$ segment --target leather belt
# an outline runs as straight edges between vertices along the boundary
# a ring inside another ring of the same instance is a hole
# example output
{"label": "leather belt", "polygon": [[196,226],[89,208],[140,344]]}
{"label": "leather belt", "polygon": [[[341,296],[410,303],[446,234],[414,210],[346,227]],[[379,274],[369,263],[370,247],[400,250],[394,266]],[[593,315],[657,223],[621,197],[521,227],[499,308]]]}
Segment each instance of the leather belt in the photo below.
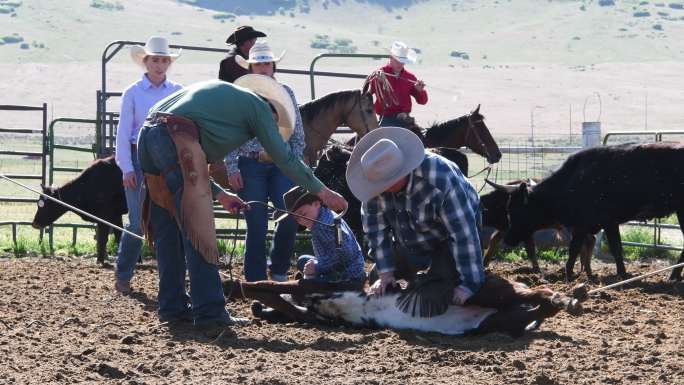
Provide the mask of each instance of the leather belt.
{"label": "leather belt", "polygon": [[262,150],[263,151],[252,151],[240,156],[243,156],[247,158],[254,159],[262,163],[273,163],[272,159],[268,156],[266,152]]}

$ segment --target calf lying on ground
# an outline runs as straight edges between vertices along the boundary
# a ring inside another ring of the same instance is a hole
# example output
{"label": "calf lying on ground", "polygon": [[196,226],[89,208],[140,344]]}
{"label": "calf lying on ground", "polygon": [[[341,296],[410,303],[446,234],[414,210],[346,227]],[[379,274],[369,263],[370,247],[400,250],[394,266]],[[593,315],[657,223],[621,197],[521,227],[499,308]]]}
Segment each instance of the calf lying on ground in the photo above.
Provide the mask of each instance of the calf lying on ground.
{"label": "calf lying on ground", "polygon": [[[253,282],[225,281],[223,285],[226,297],[233,299],[249,298],[257,300],[276,311],[263,318],[274,321],[313,323],[327,325],[344,325],[359,327],[406,329],[456,335],[504,332],[516,337],[521,335],[527,330],[538,327],[543,321],[564,309],[573,314],[581,313],[581,305],[577,300],[545,288],[530,289],[523,284],[506,280],[489,274],[481,290],[467,301],[465,306],[452,305],[442,314],[426,318],[413,315],[421,313],[419,309],[410,313],[404,312],[401,305],[402,289],[381,297],[369,296],[359,284],[314,282],[310,280],[282,282],[265,281]],[[256,311],[255,315],[259,316],[261,311]],[[418,301],[414,306],[421,306]]]}
{"label": "calf lying on ground", "polygon": [[[122,181],[122,172],[116,164],[113,156],[96,160],[74,179],[57,188],[53,187],[43,187],[44,193],[116,225],[122,228],[122,215],[128,213]],[[41,197],[38,202],[38,207],[32,223],[34,228],[42,228],[52,224],[65,213],[71,210],[49,199]],[[110,231],[114,233],[117,245],[120,239],[121,232],[91,218],[77,213],[83,220],[97,224],[96,236],[97,244],[97,263],[104,263],[107,255],[106,246]]]}
{"label": "calf lying on ground", "polygon": [[[480,236],[483,244],[485,267],[489,264],[499,243],[504,237],[510,225],[507,205],[512,193],[504,190],[496,189],[480,197],[483,211],[482,221],[484,228],[483,233],[489,236]],[[529,259],[535,272],[540,271],[536,254],[536,247],[547,248],[561,246],[568,246],[571,238],[571,232],[564,226],[557,224],[535,231],[532,236],[523,241]],[[596,238],[593,234],[589,234],[586,238],[581,250],[581,261],[590,260]],[[541,179],[530,179],[522,180],[518,179],[507,183],[506,186],[518,187],[522,182],[534,187]],[[490,233],[487,228],[495,229]],[[486,180],[490,185],[494,185],[490,181]]]}

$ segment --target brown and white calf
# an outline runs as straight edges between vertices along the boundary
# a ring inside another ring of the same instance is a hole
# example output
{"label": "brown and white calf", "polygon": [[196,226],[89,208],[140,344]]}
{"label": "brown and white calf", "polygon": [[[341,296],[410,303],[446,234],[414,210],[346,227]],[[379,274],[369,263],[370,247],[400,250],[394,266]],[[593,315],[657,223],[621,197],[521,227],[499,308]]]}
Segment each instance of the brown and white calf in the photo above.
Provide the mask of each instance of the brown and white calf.
{"label": "brown and white calf", "polygon": [[[370,296],[359,284],[313,282],[308,280],[281,282],[266,281],[252,282],[225,281],[223,285],[226,296],[231,299],[254,299],[275,310],[278,315],[277,320],[284,322],[296,322],[378,328],[405,329],[454,335],[479,334],[495,332],[504,332],[516,337],[521,336],[525,331],[538,327],[545,319],[553,316],[563,309],[574,315],[581,313],[581,305],[578,300],[545,288],[531,289],[521,283],[511,281],[489,274],[485,283],[479,292],[468,300],[464,306],[450,305],[445,313],[427,318],[418,316],[419,312],[405,312],[401,307],[402,290],[379,296]],[[268,320],[276,320],[273,316]]]}

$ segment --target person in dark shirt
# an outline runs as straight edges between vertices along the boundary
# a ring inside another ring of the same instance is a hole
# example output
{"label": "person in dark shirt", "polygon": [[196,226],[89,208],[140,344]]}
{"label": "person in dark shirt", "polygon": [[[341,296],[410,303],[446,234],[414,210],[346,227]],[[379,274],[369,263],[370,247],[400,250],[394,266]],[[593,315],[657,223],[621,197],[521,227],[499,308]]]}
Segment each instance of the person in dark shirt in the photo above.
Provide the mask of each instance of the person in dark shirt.
{"label": "person in dark shirt", "polygon": [[267,35],[261,31],[255,30],[250,26],[240,26],[227,38],[226,43],[231,46],[230,51],[225,59],[221,61],[218,79],[232,83],[238,78],[249,73],[249,71],[236,63],[235,59],[238,54],[247,60],[249,52],[258,37],[266,37]]}

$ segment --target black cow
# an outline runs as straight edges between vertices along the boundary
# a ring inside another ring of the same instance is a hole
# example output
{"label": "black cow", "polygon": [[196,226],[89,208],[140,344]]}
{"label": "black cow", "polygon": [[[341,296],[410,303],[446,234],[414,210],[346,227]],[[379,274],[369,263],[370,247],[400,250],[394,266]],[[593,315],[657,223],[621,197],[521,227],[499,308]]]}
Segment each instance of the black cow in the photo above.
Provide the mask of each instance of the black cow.
{"label": "black cow", "polygon": [[[116,225],[122,228],[122,216],[128,212],[122,180],[122,172],[116,164],[113,155],[94,162],[79,175],[59,188],[51,187],[43,187],[44,193]],[[42,196],[38,202],[38,208],[32,223],[34,228],[42,228],[52,224],[65,213],[70,210],[59,204]],[[76,213],[85,221],[97,223],[96,237],[97,243],[97,263],[104,263],[107,255],[106,246],[110,230],[114,233],[115,239],[118,244],[121,236],[121,231],[116,230],[89,217]]]}
{"label": "black cow", "polygon": [[[484,265],[487,266],[491,260],[499,242],[505,235],[509,228],[508,203],[511,197],[511,193],[503,189],[496,189],[480,196],[481,206],[483,210],[482,221],[484,229],[483,233],[488,236],[481,236],[484,253]],[[536,255],[536,247],[551,247],[561,245],[568,245],[571,237],[570,231],[565,227],[557,224],[549,228],[538,230],[530,237],[524,240],[525,250],[535,272],[540,271]],[[588,235],[583,245],[581,262],[591,257],[596,238],[592,235]],[[541,179],[532,179],[522,180],[518,179],[507,183],[506,186],[518,187],[522,182],[532,186],[538,184]],[[491,185],[496,185],[489,181],[485,181]]]}
{"label": "black cow", "polygon": [[[684,226],[684,166],[684,143],[654,143],[650,144],[629,144],[594,148],[583,150],[569,157],[557,171],[537,185],[530,188],[524,182],[518,187],[496,186],[512,193],[509,203],[510,229],[504,239],[507,244],[514,245],[529,238],[535,230],[559,223],[572,229],[573,235],[569,249],[569,259],[566,265],[566,277],[570,279],[577,255],[587,235],[595,234],[602,228],[607,236],[611,253],[615,259],[619,276],[626,276],[619,230],[619,225],[631,220],[645,220],[668,215],[676,211],[680,227]],[[671,274],[670,279],[681,279],[682,268],[676,268]],[[592,273],[587,260],[584,264],[588,274]],[[684,251],[678,261],[684,261]]]}

